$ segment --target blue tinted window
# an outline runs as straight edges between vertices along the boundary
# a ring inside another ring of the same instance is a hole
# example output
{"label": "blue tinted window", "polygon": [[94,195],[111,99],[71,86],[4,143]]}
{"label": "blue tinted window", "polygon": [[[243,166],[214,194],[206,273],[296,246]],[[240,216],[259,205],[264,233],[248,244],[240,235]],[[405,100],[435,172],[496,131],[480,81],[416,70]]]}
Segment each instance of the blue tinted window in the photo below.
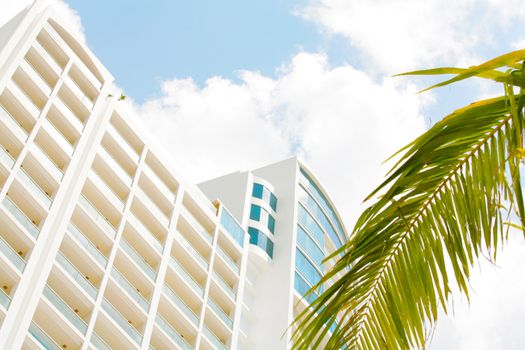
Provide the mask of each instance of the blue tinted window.
{"label": "blue tinted window", "polygon": [[274,211],[276,211],[277,205],[277,200],[276,196],[272,193],[271,192],[270,199],[270,203],[269,203],[271,207]]}
{"label": "blue tinted window", "polygon": [[263,194],[264,186],[260,184],[256,183],[254,183],[253,187],[252,196],[256,198],[262,199],[263,198]]}
{"label": "blue tinted window", "polygon": [[274,244],[272,240],[267,237],[264,233],[252,227],[249,227],[248,230],[250,237],[250,244],[255,245],[263,249],[269,256],[269,257],[273,258],[273,254]]}
{"label": "blue tinted window", "polygon": [[324,234],[321,228],[310,215],[303,206],[299,204],[298,207],[298,220],[301,225],[306,228],[306,229],[317,242],[319,246],[324,247]]}
{"label": "blue tinted window", "polygon": [[267,226],[269,230],[273,235],[275,231],[275,219],[269,213],[268,218],[268,224]]}
{"label": "blue tinted window", "polygon": [[256,205],[251,204],[250,217],[251,220],[259,221],[260,219],[261,211],[261,207]]}
{"label": "blue tinted window", "polygon": [[316,264],[321,271],[323,270],[322,266],[322,262],[325,256],[323,252],[306,231],[302,227],[298,225],[297,228],[298,244],[308,255]]}
{"label": "blue tinted window", "polygon": [[[299,273],[295,272],[294,284],[295,288],[300,295],[304,296],[311,288],[311,287],[304,279]],[[318,294],[317,292],[316,294],[312,294],[308,297],[307,302],[311,303],[317,298]]]}
{"label": "blue tinted window", "polygon": [[301,181],[310,191],[321,205],[328,215],[336,227],[341,241],[346,242],[347,241],[342,226],[335,213],[335,212],[322,192],[317,186],[304,169],[301,168],[300,171],[302,176]]}
{"label": "blue tinted window", "polygon": [[314,266],[299,249],[296,249],[296,268],[306,279],[311,285],[315,285],[321,279],[321,275]]}
{"label": "blue tinted window", "polygon": [[275,211],[276,211],[277,205],[277,199],[275,195],[267,188],[260,184],[256,183],[254,183],[252,192],[252,196],[256,198],[261,199],[269,204],[271,208]]}
{"label": "blue tinted window", "polygon": [[330,237],[336,247],[340,247],[342,244],[341,240],[335,231],[328,218],[318,204],[302,186],[300,186],[299,191],[299,197],[302,203],[306,205],[309,210],[323,227]]}
{"label": "blue tinted window", "polygon": [[244,238],[245,232],[242,228],[228,211],[223,207],[220,221],[222,225],[226,230],[242,247],[244,242]]}

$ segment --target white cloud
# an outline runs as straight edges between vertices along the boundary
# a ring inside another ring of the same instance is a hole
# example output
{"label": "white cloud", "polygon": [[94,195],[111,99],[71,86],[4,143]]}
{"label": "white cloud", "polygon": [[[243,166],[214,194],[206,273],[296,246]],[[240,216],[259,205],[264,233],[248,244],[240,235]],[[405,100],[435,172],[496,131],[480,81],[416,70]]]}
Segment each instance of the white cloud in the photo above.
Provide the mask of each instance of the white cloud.
{"label": "white cloud", "polygon": [[336,0],[313,0],[311,4],[299,12],[303,17],[316,23],[329,34],[340,34],[349,39],[351,43],[367,60],[372,59],[370,65],[376,69],[381,69],[390,74],[437,64],[448,64],[469,65],[477,61],[477,47],[494,46],[502,40],[497,31],[509,29],[513,24],[512,20],[525,17],[525,2],[518,0],[512,1],[514,6],[507,1],[495,0],[459,0],[446,2],[439,0],[364,0],[358,1]]}
{"label": "white cloud", "polygon": [[344,216],[355,218],[361,200],[382,177],[380,163],[394,151],[424,129],[424,119],[420,112],[426,97],[414,94],[415,89],[405,85],[399,80],[386,79],[378,83],[373,81],[365,74],[348,65],[334,68],[328,66],[326,57],[322,54],[298,53],[289,64],[281,68],[276,80],[255,72],[245,71],[239,74],[239,84],[220,77],[210,78],[203,87],[199,87],[190,79],[173,79],[162,84],[162,96],[138,107],[145,123],[178,163],[188,179],[204,180],[231,171],[254,168],[298,153],[320,178],[334,198]]}
{"label": "white cloud", "polygon": [[438,323],[431,349],[440,350],[452,349],[465,350],[476,349],[481,350],[504,349],[522,349],[525,339],[523,316],[525,312],[525,304],[522,299],[525,294],[525,281],[522,277],[525,269],[525,244],[522,234],[514,231],[509,243],[497,259],[497,266],[493,266],[486,261],[481,260],[481,267],[475,272],[471,281],[474,291],[471,296],[471,304],[468,304],[465,297],[458,297],[455,304],[454,313],[447,316],[443,315]]}
{"label": "white cloud", "polygon": [[[68,28],[80,41],[85,42],[85,38],[84,29],[82,25],[80,17],[76,11],[71,8],[68,4],[61,0],[48,0],[48,4],[54,7],[59,15],[66,24]],[[9,0],[0,0],[0,26],[6,22],[22,10],[33,3],[33,0],[19,0],[15,1]]]}

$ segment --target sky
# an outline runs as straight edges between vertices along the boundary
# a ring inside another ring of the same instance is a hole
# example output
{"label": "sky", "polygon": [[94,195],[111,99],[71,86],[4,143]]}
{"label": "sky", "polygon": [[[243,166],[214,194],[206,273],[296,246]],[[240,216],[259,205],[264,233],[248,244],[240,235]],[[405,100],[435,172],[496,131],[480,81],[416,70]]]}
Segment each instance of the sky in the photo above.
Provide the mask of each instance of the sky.
{"label": "sky", "polygon": [[[297,154],[314,171],[334,201],[349,229],[363,208],[362,199],[378,184],[389,165],[381,163],[395,151],[448,113],[474,100],[501,93],[500,86],[476,80],[422,94],[415,92],[434,83],[434,79],[392,77],[395,73],[437,66],[470,66],[511,50],[525,47],[525,2],[518,0],[424,0],[253,0],[195,1],[161,0],[147,2],[114,0],[110,1],[50,0],[64,17],[115,77],[116,83],[128,96],[127,101],[148,130],[167,152],[180,173],[188,180],[195,183],[233,171],[251,169]],[[520,349],[525,342],[525,304],[522,299],[525,294],[525,244],[522,238],[513,236],[494,267],[483,260],[471,283],[474,292],[469,303],[461,295],[454,298],[454,314],[440,318],[429,349]],[[4,22],[29,0],[0,0],[0,22]]]}

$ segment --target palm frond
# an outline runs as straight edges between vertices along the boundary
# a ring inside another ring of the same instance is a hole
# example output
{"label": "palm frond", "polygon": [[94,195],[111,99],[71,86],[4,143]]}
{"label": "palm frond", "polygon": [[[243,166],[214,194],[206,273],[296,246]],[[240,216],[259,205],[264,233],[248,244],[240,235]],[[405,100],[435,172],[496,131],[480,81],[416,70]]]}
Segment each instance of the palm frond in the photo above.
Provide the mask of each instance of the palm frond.
{"label": "palm frond", "polygon": [[[345,254],[312,290],[341,273],[345,275],[329,287],[296,320],[297,329],[293,333],[294,349],[318,348],[323,340],[325,349],[404,349],[424,346],[426,341],[426,327],[437,319],[439,308],[447,309],[447,302],[454,284],[468,297],[469,293],[468,281],[471,267],[483,251],[495,259],[496,251],[508,232],[510,210],[517,212],[522,228],[525,220],[519,168],[523,146],[523,91],[514,95],[512,79],[517,74],[509,70],[505,75],[506,95],[477,102],[459,110],[446,117],[408,145],[387,178],[367,199],[376,198],[374,202],[358,219],[349,242],[341,251]],[[435,86],[440,86],[507,65],[512,67],[525,58],[525,51],[517,51],[464,71],[456,71],[457,77]],[[341,320],[332,335],[328,336],[328,326],[336,322],[336,317]]]}

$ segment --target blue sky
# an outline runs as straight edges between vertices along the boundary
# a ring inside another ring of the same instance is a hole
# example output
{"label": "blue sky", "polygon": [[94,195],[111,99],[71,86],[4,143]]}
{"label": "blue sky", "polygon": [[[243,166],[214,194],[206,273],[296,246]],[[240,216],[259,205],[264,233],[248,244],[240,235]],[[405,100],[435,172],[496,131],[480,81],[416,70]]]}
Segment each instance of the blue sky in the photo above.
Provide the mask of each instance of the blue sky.
{"label": "blue sky", "polygon": [[306,5],[305,1],[280,0],[264,1],[155,1],[154,6],[143,6],[140,2],[118,1],[89,1],[73,0],[68,2],[81,15],[88,43],[114,75],[118,84],[137,100],[142,101],[159,93],[158,82],[175,77],[191,77],[200,84],[210,77],[218,75],[235,80],[237,70],[255,70],[267,75],[273,75],[277,67],[289,59],[300,49],[310,51],[329,50],[331,60],[342,57],[341,49],[325,36],[318,31],[315,25],[293,14],[298,9]]}
{"label": "blue sky", "polygon": [[[501,88],[491,83],[473,81],[418,95],[416,91],[433,83],[436,79],[391,78],[392,74],[415,69],[439,66],[470,66],[512,49],[525,48],[525,2],[521,0],[358,0],[175,1],[163,0],[147,2],[117,0],[113,1],[50,0],[112,73],[129,98],[130,119],[134,114],[173,161],[178,171],[190,182],[198,182],[233,171],[254,168],[295,155],[305,161],[325,186],[349,227],[363,209],[362,200],[381,180],[388,167],[380,163],[447,113],[474,100],[501,93]],[[474,289],[470,305],[462,298],[457,298],[453,315],[443,317],[436,330],[431,350],[460,349],[522,349],[524,343],[525,279],[519,278],[525,269],[525,243],[514,236],[510,245],[500,257],[498,267],[481,264],[482,273],[474,276],[472,283]],[[0,0],[0,23],[30,1]]]}

